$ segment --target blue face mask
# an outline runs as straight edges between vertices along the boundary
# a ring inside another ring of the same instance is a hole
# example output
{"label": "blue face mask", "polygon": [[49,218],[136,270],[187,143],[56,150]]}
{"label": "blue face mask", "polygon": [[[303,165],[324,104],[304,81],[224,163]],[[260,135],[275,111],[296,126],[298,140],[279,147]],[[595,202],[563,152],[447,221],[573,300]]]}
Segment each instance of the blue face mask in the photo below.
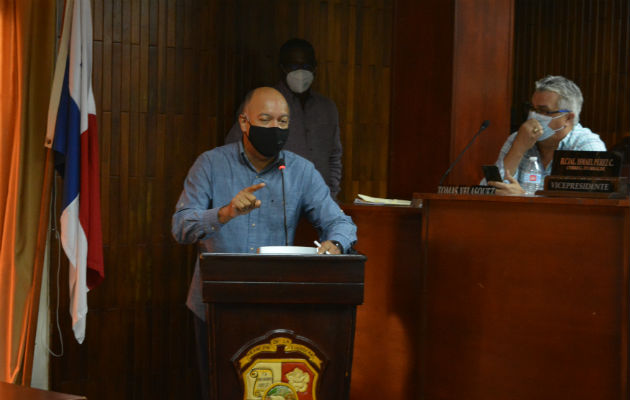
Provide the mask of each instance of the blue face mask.
{"label": "blue face mask", "polygon": [[548,116],[537,113],[531,110],[529,113],[528,119],[535,119],[540,123],[543,128],[543,132],[541,136],[536,141],[541,141],[545,140],[549,138],[556,132],[565,128],[566,125],[554,130],[549,127],[549,123],[554,119],[559,118],[565,115],[565,114],[560,115],[555,117]]}

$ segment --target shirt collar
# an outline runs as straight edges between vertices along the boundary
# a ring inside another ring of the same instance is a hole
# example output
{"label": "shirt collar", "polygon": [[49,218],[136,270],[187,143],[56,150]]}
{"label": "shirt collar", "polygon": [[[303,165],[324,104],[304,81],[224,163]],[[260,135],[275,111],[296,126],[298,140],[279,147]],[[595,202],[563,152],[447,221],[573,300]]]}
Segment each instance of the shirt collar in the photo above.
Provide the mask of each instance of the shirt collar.
{"label": "shirt collar", "polygon": [[575,130],[582,126],[578,122],[578,124],[574,126],[572,130],[562,139],[558,145],[558,150],[562,150],[566,148],[568,145]]}

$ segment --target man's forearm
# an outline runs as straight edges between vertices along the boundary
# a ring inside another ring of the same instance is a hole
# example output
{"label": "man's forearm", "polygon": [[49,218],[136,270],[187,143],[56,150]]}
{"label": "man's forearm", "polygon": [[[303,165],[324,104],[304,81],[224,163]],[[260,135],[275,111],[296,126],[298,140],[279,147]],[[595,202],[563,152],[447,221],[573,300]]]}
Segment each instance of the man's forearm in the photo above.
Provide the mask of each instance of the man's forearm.
{"label": "man's forearm", "polygon": [[524,156],[525,152],[521,150],[516,146],[512,146],[506,155],[503,160],[504,170],[508,172],[513,177],[520,163],[523,156]]}
{"label": "man's forearm", "polygon": [[175,240],[180,243],[185,244],[190,244],[206,238],[212,235],[220,229],[222,223],[219,221],[217,209],[202,210],[198,209],[185,209],[177,211],[173,216],[172,221],[172,233]]}
{"label": "man's forearm", "polygon": [[221,207],[218,211],[218,220],[221,224],[225,224],[234,218],[231,211],[231,204]]}

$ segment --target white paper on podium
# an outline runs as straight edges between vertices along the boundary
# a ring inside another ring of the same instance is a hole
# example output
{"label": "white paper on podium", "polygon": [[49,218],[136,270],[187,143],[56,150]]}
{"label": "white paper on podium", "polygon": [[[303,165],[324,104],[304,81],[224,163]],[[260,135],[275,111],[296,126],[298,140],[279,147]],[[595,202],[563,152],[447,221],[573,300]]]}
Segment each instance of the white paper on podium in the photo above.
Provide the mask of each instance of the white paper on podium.
{"label": "white paper on podium", "polygon": [[258,254],[288,254],[292,255],[309,254],[317,254],[317,247],[292,246],[263,246],[258,249]]}

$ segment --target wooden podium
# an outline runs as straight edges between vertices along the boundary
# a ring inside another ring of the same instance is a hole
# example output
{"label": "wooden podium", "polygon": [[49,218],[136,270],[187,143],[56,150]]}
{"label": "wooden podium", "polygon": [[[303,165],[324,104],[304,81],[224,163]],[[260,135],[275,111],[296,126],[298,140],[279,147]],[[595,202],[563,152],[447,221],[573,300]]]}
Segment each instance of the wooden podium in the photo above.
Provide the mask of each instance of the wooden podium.
{"label": "wooden podium", "polygon": [[365,257],[361,255],[297,255],[215,254],[206,253],[201,256],[201,270],[203,285],[203,299],[207,306],[207,318],[209,330],[210,398],[214,400],[252,400],[282,397],[286,399],[347,399],[349,394],[356,312],[356,306],[362,303]]}

